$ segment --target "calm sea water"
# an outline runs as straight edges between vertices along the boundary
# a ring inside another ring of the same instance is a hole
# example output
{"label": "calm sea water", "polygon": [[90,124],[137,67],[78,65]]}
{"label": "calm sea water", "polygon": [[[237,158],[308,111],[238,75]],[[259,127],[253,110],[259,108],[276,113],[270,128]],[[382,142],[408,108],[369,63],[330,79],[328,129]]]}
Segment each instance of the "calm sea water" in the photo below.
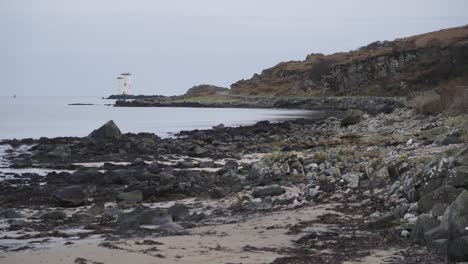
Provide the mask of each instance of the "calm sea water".
{"label": "calm sea water", "polygon": [[[109,120],[114,120],[123,132],[152,132],[164,138],[182,130],[205,129],[222,123],[227,126],[235,126],[252,124],[264,120],[276,121],[300,118],[311,118],[320,114],[313,111],[266,109],[202,108],[160,108],[146,107],[140,108],[106,106],[115,101],[91,97],[0,97],[0,139],[52,137],[65,136],[85,136]],[[67,105],[74,103],[88,103],[94,105],[78,106]]]}

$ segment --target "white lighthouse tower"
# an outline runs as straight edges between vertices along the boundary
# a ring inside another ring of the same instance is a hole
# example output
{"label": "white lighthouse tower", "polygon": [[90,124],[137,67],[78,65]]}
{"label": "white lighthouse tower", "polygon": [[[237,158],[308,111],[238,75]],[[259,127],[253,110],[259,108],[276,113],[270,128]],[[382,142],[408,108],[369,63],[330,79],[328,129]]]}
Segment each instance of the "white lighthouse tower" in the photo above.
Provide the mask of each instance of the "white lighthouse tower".
{"label": "white lighthouse tower", "polygon": [[118,78],[117,76],[117,94],[120,95],[125,95],[123,87],[123,77],[119,76]]}
{"label": "white lighthouse tower", "polygon": [[124,95],[130,95],[131,93],[131,85],[130,78],[131,74],[129,73],[122,73],[121,76],[117,77],[118,85],[118,90],[119,94]]}

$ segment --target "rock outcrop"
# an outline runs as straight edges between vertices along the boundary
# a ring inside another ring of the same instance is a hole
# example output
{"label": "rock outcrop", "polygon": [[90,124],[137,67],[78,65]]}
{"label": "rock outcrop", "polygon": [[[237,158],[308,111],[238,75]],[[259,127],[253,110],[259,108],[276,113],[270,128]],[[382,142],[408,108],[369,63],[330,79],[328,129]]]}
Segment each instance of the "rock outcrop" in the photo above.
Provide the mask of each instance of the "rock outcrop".
{"label": "rock outcrop", "polygon": [[303,61],[282,62],[271,68],[263,70],[261,74],[255,74],[251,79],[235,82],[231,87],[234,94],[251,95],[272,95],[281,96],[306,95],[406,95],[413,91],[423,89],[430,89],[447,81],[459,77],[467,77],[468,53],[468,26],[462,26],[391,41],[375,42],[354,51],[329,55],[317,54],[311,54]]}
{"label": "rock outcrop", "polygon": [[120,130],[114,122],[112,119],[98,129],[94,130],[89,136],[90,138],[102,140],[105,139],[115,139],[120,138],[122,134]]}
{"label": "rock outcrop", "polygon": [[219,95],[228,94],[230,93],[230,89],[222,87],[211,85],[205,84],[194,86],[188,90],[185,94],[185,96],[192,97],[208,96]]}

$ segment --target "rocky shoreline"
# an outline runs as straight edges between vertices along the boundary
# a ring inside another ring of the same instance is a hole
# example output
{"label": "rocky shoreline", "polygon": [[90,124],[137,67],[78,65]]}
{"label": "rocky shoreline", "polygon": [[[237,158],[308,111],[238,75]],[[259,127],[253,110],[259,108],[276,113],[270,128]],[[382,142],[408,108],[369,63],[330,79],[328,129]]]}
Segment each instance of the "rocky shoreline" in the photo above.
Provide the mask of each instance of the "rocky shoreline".
{"label": "rocky shoreline", "polygon": [[[299,120],[274,123],[263,121],[251,126],[233,127],[218,126],[208,130],[182,131],[173,138],[161,138],[151,133],[123,134],[112,120],[83,138],[72,137],[10,140],[0,142],[2,172],[0,176],[0,263],[126,263],[130,262],[197,263],[437,263],[468,261],[468,179],[467,116],[423,115],[401,106],[397,101],[373,98],[374,105],[363,109],[376,114],[371,115],[359,110],[348,110],[342,118],[328,117],[321,120]],[[279,99],[262,101],[258,98],[248,103],[282,108],[328,106],[342,99]],[[153,102],[134,100],[115,106],[163,106]],[[336,104],[343,110],[351,104],[346,100]],[[370,102],[356,97],[353,106]]]}
{"label": "rocky shoreline", "polygon": [[401,97],[353,97],[349,96],[345,97],[301,97],[297,98],[293,97],[289,98],[285,97],[280,98],[268,97],[230,96],[229,98],[223,100],[203,99],[178,97],[172,98],[152,98],[129,100],[117,100],[114,106],[119,107],[192,107],[215,108],[271,108],[288,109],[309,110],[332,111],[343,111],[352,108],[360,109],[370,113],[390,112],[397,108],[405,106],[405,98]]}

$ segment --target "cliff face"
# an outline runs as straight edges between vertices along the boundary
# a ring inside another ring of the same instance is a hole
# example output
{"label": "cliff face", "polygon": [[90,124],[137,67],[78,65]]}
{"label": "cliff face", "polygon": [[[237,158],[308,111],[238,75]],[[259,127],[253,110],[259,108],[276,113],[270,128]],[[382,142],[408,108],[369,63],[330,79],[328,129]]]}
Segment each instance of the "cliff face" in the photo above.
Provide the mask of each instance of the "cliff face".
{"label": "cliff face", "polygon": [[300,95],[405,95],[414,91],[428,89],[441,85],[446,81],[457,78],[468,78],[468,26],[463,26],[391,41],[372,43],[358,50],[345,53],[338,53],[330,55],[316,54],[311,54],[303,61],[284,62],[265,70],[260,74],[255,74],[250,80],[242,80],[231,85],[232,92],[236,94],[289,96]]}

